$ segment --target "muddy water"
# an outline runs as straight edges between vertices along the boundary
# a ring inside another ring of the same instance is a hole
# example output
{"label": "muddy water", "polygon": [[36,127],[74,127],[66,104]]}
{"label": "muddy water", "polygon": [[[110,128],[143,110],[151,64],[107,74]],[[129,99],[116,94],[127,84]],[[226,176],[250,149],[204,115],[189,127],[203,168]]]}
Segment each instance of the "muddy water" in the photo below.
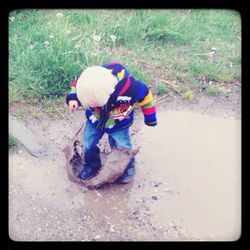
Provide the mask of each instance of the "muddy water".
{"label": "muddy water", "polygon": [[[240,236],[241,228],[241,154],[240,121],[233,119],[227,119],[209,116],[193,112],[169,111],[158,115],[159,122],[158,127],[151,129],[144,126],[141,131],[141,139],[143,143],[141,150],[141,154],[137,156],[138,168],[138,172],[136,180],[140,184],[144,172],[149,173],[148,178],[152,181],[156,181],[160,183],[159,189],[155,188],[155,194],[158,198],[151,208],[156,216],[158,223],[165,221],[175,221],[188,230],[204,240],[214,239],[215,240],[235,240]],[[154,191],[148,186],[143,191],[147,193]],[[134,193],[134,200],[139,195]]]}
{"label": "muddy water", "polygon": [[[46,132],[46,138],[54,137],[53,144],[49,144],[50,151],[47,156],[38,159],[31,156],[24,151],[18,154],[10,155],[9,163],[10,219],[9,224],[11,237],[17,240],[119,240],[235,240],[240,236],[241,228],[241,196],[240,121],[232,118],[220,118],[187,111],[158,112],[158,126],[153,128],[140,124],[140,131],[131,137],[135,147],[140,146],[140,152],[136,156],[137,171],[134,179],[131,183],[124,185],[113,184],[97,190],[89,190],[69,181],[66,174],[65,161],[62,149],[65,143],[61,131],[56,135],[58,124],[54,127],[52,122]],[[36,225],[30,224],[33,220],[37,221]],[[79,220],[86,217],[83,224]],[[67,228],[74,228],[69,233]],[[60,231],[56,226],[62,225]],[[49,215],[54,216],[52,221]]]}
{"label": "muddy water", "polygon": [[[152,128],[143,126],[138,136],[141,146],[140,154],[137,155],[137,172],[134,182],[124,188],[114,186],[110,189],[97,191],[100,195],[88,205],[97,212],[104,211],[106,206],[112,207],[108,215],[114,223],[119,223],[123,219],[122,214],[131,207],[135,207],[140,201],[146,201],[150,208],[150,215],[158,227],[169,225],[184,229],[202,240],[235,240],[240,236],[241,230],[241,151],[240,124],[239,120],[214,117],[192,112],[170,111],[158,114],[159,126]],[[92,200],[90,196],[86,201]]]}

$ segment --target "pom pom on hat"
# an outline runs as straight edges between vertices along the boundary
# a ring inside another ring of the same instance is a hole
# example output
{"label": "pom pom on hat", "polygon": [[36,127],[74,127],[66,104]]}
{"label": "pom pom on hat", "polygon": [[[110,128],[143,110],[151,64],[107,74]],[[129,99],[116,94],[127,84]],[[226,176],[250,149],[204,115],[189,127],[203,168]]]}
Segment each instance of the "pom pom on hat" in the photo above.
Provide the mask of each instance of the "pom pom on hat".
{"label": "pom pom on hat", "polygon": [[99,66],[93,66],[85,69],[80,76],[77,81],[76,87],[77,97],[81,103],[85,107],[95,107],[102,106],[106,104],[111,94],[113,93],[118,80],[112,73],[112,70]]}

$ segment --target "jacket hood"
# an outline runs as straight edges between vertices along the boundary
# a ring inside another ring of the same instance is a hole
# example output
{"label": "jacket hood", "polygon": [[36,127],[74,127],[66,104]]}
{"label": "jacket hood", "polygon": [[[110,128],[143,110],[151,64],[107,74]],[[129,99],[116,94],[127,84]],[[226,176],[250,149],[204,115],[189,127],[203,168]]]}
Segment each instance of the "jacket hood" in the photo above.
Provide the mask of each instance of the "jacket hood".
{"label": "jacket hood", "polygon": [[126,78],[130,75],[130,73],[126,68],[125,66],[118,62],[112,62],[110,63],[101,65],[101,66],[106,68],[112,70],[112,74],[117,77],[118,81],[119,82]]}

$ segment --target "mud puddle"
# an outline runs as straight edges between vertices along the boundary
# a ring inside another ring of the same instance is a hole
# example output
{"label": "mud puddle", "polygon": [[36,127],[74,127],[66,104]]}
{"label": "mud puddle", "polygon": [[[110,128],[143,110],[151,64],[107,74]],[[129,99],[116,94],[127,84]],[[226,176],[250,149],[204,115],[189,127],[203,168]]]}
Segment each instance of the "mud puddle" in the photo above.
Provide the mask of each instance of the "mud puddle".
{"label": "mud puddle", "polygon": [[[220,118],[187,111],[171,111],[158,113],[158,127],[152,129],[142,126],[141,135],[142,144],[141,151],[137,158],[138,170],[136,181],[138,183],[142,183],[145,177],[145,172],[147,180],[152,185],[147,185],[141,190],[148,198],[151,193],[156,202],[152,202],[151,209],[156,219],[156,223],[160,225],[164,221],[171,222],[174,227],[180,226],[193,233],[203,240],[235,240],[240,237],[241,229],[241,135],[240,121],[232,118]],[[131,195],[131,199],[136,200],[143,194],[134,192]]]}
{"label": "mud puddle", "polygon": [[240,121],[232,118],[220,118],[187,111],[158,112],[158,127],[147,127],[143,123],[138,124],[139,131],[131,137],[135,146],[141,146],[140,151],[136,156],[137,171],[134,179],[131,183],[124,185],[112,184],[97,190],[89,190],[69,181],[67,177],[64,155],[62,150],[65,143],[61,130],[56,136],[57,127],[51,122],[43,135],[50,138],[53,133],[53,145],[49,145],[52,152],[42,158],[33,158],[24,151],[10,155],[9,164],[9,224],[10,236],[16,240],[49,240],[90,241],[95,240],[106,241],[110,240],[114,241],[141,240],[145,241],[220,240],[236,240],[240,235],[241,225],[240,200],[241,194]]}

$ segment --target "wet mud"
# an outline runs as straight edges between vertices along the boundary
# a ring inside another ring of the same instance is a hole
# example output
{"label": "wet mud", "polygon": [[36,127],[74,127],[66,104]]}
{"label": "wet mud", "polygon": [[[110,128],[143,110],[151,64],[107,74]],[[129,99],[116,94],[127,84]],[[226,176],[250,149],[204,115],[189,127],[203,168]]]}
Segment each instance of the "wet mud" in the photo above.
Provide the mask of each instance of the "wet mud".
{"label": "wet mud", "polygon": [[70,180],[80,185],[82,185],[91,189],[95,189],[100,188],[106,184],[112,183],[116,181],[118,177],[120,177],[126,168],[132,157],[137,153],[136,150],[132,150],[120,149],[113,148],[108,151],[100,152],[101,164],[101,168],[96,175],[92,178],[88,180],[82,180],[78,177],[81,170],[83,169],[84,159],[82,152],[82,144],[79,137],[73,142],[67,145],[63,150],[65,155],[66,161],[66,167],[68,176]]}
{"label": "wet mud", "polygon": [[[140,152],[135,156],[136,173],[133,181],[127,184],[117,184],[105,185],[99,189],[90,189],[69,180],[67,172],[64,148],[66,142],[70,142],[74,132],[61,120],[30,120],[28,125],[33,132],[47,147],[47,152],[43,157],[37,158],[33,157],[21,147],[9,155],[9,234],[11,239],[19,241],[225,241],[235,241],[241,236],[241,132],[240,120],[229,117],[220,117],[203,114],[191,111],[168,111],[158,112],[158,125],[152,128],[144,125],[141,121],[143,117],[138,113],[135,122],[130,129],[133,148],[140,147]],[[112,157],[115,161],[121,156],[114,153]],[[76,112],[80,121],[84,115]]]}

